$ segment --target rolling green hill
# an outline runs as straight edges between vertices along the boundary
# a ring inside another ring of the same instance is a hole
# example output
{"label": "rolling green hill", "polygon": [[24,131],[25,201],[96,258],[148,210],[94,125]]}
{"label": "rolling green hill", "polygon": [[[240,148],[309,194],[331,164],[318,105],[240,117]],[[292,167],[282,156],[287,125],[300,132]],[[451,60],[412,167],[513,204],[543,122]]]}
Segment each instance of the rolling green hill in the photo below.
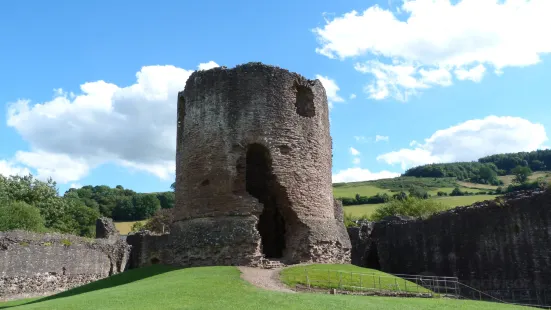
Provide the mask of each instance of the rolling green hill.
{"label": "rolling green hill", "polygon": [[239,270],[234,267],[207,267],[176,269],[159,265],[132,270],[49,297],[31,299],[0,304],[0,309],[26,310],[35,309],[77,310],[98,309],[106,310],[175,309],[263,309],[267,310],[274,309],[381,309],[497,309],[519,309],[523,307],[486,302],[437,298],[413,298],[377,297],[304,293],[288,293],[269,291],[257,288],[241,279]]}

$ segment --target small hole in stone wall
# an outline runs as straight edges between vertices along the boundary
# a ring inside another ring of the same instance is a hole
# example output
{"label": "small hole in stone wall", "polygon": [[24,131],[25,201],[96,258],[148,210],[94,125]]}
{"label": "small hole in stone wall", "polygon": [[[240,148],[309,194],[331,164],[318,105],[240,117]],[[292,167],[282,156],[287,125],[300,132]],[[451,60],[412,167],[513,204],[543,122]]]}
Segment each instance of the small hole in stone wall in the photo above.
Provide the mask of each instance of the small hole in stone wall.
{"label": "small hole in stone wall", "polygon": [[209,179],[207,179],[201,182],[201,186],[206,186],[210,184],[210,183]]}
{"label": "small hole in stone wall", "polygon": [[291,149],[292,148],[286,145],[282,145],[280,146],[279,147],[280,153],[284,155],[286,155],[290,153]]}
{"label": "small hole in stone wall", "polygon": [[161,261],[157,258],[155,257],[151,259],[151,264],[154,265],[161,263],[159,262]]}
{"label": "small hole in stone wall", "polygon": [[315,117],[314,95],[310,87],[302,85],[300,85],[295,81],[294,85],[296,92],[296,100],[295,105],[297,114],[304,117]]}

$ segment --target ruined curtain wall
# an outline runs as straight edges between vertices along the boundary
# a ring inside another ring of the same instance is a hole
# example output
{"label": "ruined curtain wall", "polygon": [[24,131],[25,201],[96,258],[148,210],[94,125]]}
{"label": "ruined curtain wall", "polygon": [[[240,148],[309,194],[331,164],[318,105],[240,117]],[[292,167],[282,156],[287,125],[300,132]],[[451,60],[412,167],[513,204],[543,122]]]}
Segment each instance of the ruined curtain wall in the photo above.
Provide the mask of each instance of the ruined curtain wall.
{"label": "ruined curtain wall", "polygon": [[412,221],[400,223],[380,222],[375,224],[370,240],[371,244],[376,244],[380,267],[384,272],[407,274],[415,274],[428,273],[440,276],[456,276],[464,283],[485,291],[520,289],[542,290],[551,288],[551,192],[541,193],[522,193],[508,197],[502,202],[486,202],[475,205],[448,211],[423,221]]}
{"label": "ruined curtain wall", "polygon": [[122,272],[125,268],[130,248],[124,240],[90,239],[70,235],[54,234],[40,234],[21,231],[10,231],[8,232],[0,232],[0,301],[3,300],[45,295],[59,292]]}

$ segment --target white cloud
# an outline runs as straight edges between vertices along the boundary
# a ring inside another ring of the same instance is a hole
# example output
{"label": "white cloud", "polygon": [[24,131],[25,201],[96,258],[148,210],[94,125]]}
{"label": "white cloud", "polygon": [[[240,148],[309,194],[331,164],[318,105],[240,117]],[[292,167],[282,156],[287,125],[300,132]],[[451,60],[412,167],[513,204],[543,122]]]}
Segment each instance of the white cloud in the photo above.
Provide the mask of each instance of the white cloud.
{"label": "white cloud", "polygon": [[337,94],[340,89],[336,83],[335,80],[320,75],[316,75],[316,79],[319,79],[323,86],[324,86],[328,100],[329,107],[331,108],[333,107],[333,103],[338,102],[342,102],[345,100]]}
{"label": "white cloud", "polygon": [[376,159],[393,165],[400,164],[403,169],[414,166],[433,163],[477,160],[478,158],[494,154],[527,151],[532,151],[542,147],[548,139],[543,125],[531,122],[523,118],[506,116],[502,117],[494,116],[489,116],[483,119],[470,120],[448,128],[437,131],[422,144],[413,141],[409,144],[414,148],[406,148],[380,155]]}
{"label": "white cloud", "polygon": [[87,174],[92,163],[83,159],[77,159],[66,154],[52,153],[41,151],[28,152],[18,151],[15,156],[17,162],[21,163],[36,170],[36,177],[39,179],[45,180],[50,177],[57,182],[64,184],[70,181],[78,180]]}
{"label": "white cloud", "polygon": [[361,159],[359,157],[355,157],[352,162],[354,163],[352,164],[359,165],[361,163]]}
{"label": "white cloud", "polygon": [[356,98],[357,97],[356,94],[354,94],[354,93],[350,95],[349,98],[350,99],[352,100]]}
{"label": "white cloud", "polygon": [[389,141],[389,137],[388,136],[376,135],[375,140],[375,142],[384,141],[388,142]]}
{"label": "white cloud", "polygon": [[457,68],[454,72],[456,76],[459,80],[470,80],[476,82],[480,82],[482,79],[486,71],[486,68],[481,64],[478,65],[468,70],[462,68],[458,69]]}
{"label": "white cloud", "polygon": [[12,161],[4,160],[0,160],[0,175],[7,177],[9,176],[13,176],[17,175],[22,176],[28,175],[30,172],[28,168],[24,167],[22,167],[16,163]]}
{"label": "white cloud", "polygon": [[332,175],[332,182],[335,183],[348,182],[365,181],[381,179],[392,178],[400,176],[400,173],[396,173],[388,171],[372,172],[367,169],[363,169],[358,167],[354,168],[350,168],[343,170],[341,170],[335,174]]}
{"label": "white cloud", "polygon": [[78,189],[82,187],[82,185],[78,183],[72,183],[70,186],[70,188]]}
{"label": "white cloud", "polygon": [[354,156],[356,156],[360,155],[360,152],[356,149],[352,147],[350,147],[349,150],[350,154]]}
{"label": "white cloud", "polygon": [[[77,181],[95,167],[110,162],[135,170],[145,171],[163,179],[173,179],[175,164],[176,116],[176,94],[184,88],[187,79],[193,71],[168,65],[166,66],[145,66],[136,74],[137,82],[128,86],[120,86],[102,81],[88,82],[81,85],[81,93],[76,95],[57,89],[52,100],[31,105],[30,100],[20,100],[9,105],[7,124],[15,129],[31,146],[31,152],[16,152],[16,160],[37,171],[39,177],[52,176],[59,184]],[[216,65],[213,61],[199,65],[199,68],[208,68]]]}
{"label": "white cloud", "polygon": [[219,66],[216,62],[212,61],[210,61],[206,63],[200,63],[198,66],[198,70],[208,70],[214,68],[219,67]]}
{"label": "white cloud", "polygon": [[[551,20],[547,15],[551,8],[551,0],[534,0],[530,1],[516,0],[499,1],[493,0],[461,0],[457,1],[443,0],[404,0],[399,8],[393,11],[374,5],[362,12],[352,11],[341,16],[327,19],[326,25],[313,30],[319,42],[317,52],[330,58],[353,58],[359,61],[355,66],[357,70],[374,76],[374,81],[368,84],[365,89],[371,98],[378,99],[393,97],[404,101],[421,90],[436,86],[448,86],[452,84],[452,72],[458,80],[480,81],[489,66],[495,74],[501,74],[506,67],[520,67],[538,64],[541,55],[551,53],[551,40],[544,38],[539,34],[542,29],[551,29]],[[367,56],[372,59],[362,63],[361,56]]]}
{"label": "white cloud", "polygon": [[361,143],[365,142],[369,141],[367,140],[369,139],[364,136],[354,136],[354,138],[356,141]]}

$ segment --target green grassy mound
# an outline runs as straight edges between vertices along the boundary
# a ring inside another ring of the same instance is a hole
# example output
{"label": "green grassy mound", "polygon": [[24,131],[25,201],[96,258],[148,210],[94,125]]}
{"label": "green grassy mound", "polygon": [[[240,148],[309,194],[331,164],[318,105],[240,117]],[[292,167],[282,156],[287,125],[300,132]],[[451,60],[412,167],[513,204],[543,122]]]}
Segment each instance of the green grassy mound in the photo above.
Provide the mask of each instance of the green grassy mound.
{"label": "green grassy mound", "polygon": [[211,267],[191,268],[175,270],[171,268],[158,265],[129,271],[51,297],[24,301],[25,305],[9,307],[15,303],[0,303],[0,308],[14,310],[43,309],[54,309],[58,310],[71,309],[79,310],[94,309],[108,310],[113,309],[210,309],[332,309],[427,309],[514,309],[520,307],[484,302],[440,299],[353,296],[299,293],[295,294],[261,290],[241,280],[239,270],[234,267]]}
{"label": "green grassy mound", "polygon": [[291,287],[298,285],[306,286],[309,282],[311,286],[319,288],[341,288],[345,290],[356,291],[390,291],[420,293],[431,293],[428,289],[419,286],[414,283],[377,270],[359,267],[352,265],[326,264],[312,264],[314,265],[289,267],[281,271],[281,280],[287,285]]}

